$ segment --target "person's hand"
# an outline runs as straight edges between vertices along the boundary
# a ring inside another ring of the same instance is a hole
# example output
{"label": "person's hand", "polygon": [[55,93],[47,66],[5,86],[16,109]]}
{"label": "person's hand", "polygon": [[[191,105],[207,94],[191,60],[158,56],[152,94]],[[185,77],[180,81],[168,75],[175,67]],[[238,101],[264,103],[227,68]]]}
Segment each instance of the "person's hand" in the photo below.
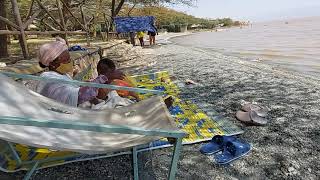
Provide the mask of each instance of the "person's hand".
{"label": "person's hand", "polygon": [[74,65],[73,76],[73,77],[79,73],[80,72],[80,68],[76,65],[75,67]]}
{"label": "person's hand", "polygon": [[97,97],[93,98],[91,101],[90,99],[90,103],[95,105],[100,103],[99,102],[99,101]]}
{"label": "person's hand", "polygon": [[141,101],[140,100],[139,96],[135,93],[133,92],[129,92],[129,96],[130,96],[134,97],[137,101]]}

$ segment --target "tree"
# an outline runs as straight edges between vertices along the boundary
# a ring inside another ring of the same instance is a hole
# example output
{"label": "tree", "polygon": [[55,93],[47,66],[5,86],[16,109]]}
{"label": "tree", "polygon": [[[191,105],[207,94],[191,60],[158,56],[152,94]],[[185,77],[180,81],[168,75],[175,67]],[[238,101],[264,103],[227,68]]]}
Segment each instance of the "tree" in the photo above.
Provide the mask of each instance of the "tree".
{"label": "tree", "polygon": [[[4,57],[8,57],[7,39],[7,35],[0,35],[0,58]],[[5,0],[0,0],[0,16],[4,17],[8,16],[5,14],[7,14],[6,9],[6,5]],[[0,30],[6,30],[6,24],[4,22],[0,21]]]}
{"label": "tree", "polygon": [[226,27],[229,27],[233,25],[234,23],[232,19],[230,18],[222,18],[224,19],[218,19],[220,25],[221,24]]}
{"label": "tree", "polygon": [[[130,6],[131,4],[131,8],[129,8],[128,13],[125,15],[129,16],[131,12],[136,5],[140,5],[141,7],[150,6],[159,6],[163,4],[182,4],[190,6],[196,0],[127,0],[127,4]],[[113,20],[113,18],[117,16],[123,7],[125,3],[125,0],[121,0],[115,1],[117,0],[112,0],[111,7],[111,13],[112,21],[110,29],[112,28]]]}
{"label": "tree", "polygon": [[116,0],[112,0],[111,15],[113,18],[116,17],[122,8],[123,4],[124,4],[125,0],[120,0],[120,2],[118,2],[117,6],[116,4]]}

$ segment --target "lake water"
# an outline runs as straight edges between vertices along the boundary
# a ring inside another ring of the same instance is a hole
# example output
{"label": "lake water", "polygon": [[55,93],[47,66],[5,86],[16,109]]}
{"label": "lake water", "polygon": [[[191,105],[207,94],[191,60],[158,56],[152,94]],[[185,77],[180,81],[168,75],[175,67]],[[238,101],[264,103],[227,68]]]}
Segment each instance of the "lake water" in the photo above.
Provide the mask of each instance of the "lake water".
{"label": "lake water", "polygon": [[202,32],[193,34],[189,36],[174,38],[173,41],[179,44],[202,48],[209,50],[222,52],[229,55],[238,56],[248,60],[260,60],[266,63],[271,63],[292,70],[314,75],[320,75],[320,17],[312,17],[308,18],[277,21],[252,24],[254,25],[241,28],[231,28],[216,32]]}

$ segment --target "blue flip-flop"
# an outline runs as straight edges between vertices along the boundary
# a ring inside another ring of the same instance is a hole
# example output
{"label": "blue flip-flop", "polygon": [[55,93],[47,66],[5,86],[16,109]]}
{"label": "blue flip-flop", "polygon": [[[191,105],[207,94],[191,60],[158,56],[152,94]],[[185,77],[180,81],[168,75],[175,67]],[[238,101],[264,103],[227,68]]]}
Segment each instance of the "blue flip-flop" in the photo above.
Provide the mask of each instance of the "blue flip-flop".
{"label": "blue flip-flop", "polygon": [[220,151],[222,151],[226,142],[232,141],[236,139],[236,137],[232,136],[225,136],[217,135],[213,137],[210,142],[204,145],[200,148],[200,152],[203,154],[207,155],[211,155]]}
{"label": "blue flip-flop", "polygon": [[237,139],[235,140],[226,142],[224,147],[222,153],[218,154],[215,155],[215,160],[217,164],[221,164],[222,165],[231,163],[231,162],[244,156],[250,152],[251,150],[251,146],[250,144],[239,139]]}

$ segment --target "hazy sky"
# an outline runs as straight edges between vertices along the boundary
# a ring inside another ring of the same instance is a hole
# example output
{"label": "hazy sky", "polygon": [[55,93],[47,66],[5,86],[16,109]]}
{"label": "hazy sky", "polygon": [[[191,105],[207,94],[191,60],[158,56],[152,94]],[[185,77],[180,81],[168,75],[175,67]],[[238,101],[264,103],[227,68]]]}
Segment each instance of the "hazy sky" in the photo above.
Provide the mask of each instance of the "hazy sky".
{"label": "hazy sky", "polygon": [[192,15],[199,17],[215,18],[222,17],[230,17],[236,19],[242,20],[261,21],[292,18],[299,17],[316,16],[320,16],[320,0],[196,0],[195,7],[177,6],[173,7],[174,9],[185,12]]}

